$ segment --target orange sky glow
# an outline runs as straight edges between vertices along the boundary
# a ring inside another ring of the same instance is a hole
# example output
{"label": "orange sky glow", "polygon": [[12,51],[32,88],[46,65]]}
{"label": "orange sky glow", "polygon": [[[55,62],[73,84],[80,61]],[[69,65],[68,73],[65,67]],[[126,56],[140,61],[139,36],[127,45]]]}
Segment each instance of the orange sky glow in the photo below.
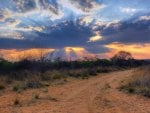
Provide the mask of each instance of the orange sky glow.
{"label": "orange sky glow", "polygon": [[0,49],[0,53],[1,57],[2,57],[10,61],[16,61],[22,59],[27,59],[25,58],[30,59],[36,59],[40,58],[40,56],[49,52],[51,52],[55,50],[53,49],[28,49],[24,50],[10,49],[11,50]]}
{"label": "orange sky glow", "polygon": [[135,59],[149,59],[150,57],[150,51],[149,53],[150,49],[150,44],[130,44],[126,45],[128,44],[117,43],[113,43],[105,46],[106,47],[111,51],[107,53],[106,53],[108,57],[113,57],[111,56],[119,51],[127,51],[131,53]]}
{"label": "orange sky glow", "polygon": [[[115,54],[120,51],[127,51],[131,53],[132,53],[133,57],[136,59],[149,59],[150,57],[150,52],[149,54],[150,48],[150,44],[130,44],[126,45],[121,43],[119,43],[115,42],[117,43],[112,43],[108,45],[104,46],[109,49],[109,52],[98,54],[97,55],[101,58],[110,58]],[[36,48],[32,49],[21,50],[13,49],[8,50],[4,49],[0,49],[0,57],[2,57],[8,60],[12,61],[16,61],[22,59],[28,58],[29,59],[36,59],[40,58],[41,55],[54,51],[55,49],[50,48],[48,49],[34,49]],[[79,54],[79,55],[85,51],[85,49],[81,47],[67,47],[65,48],[66,52],[69,52],[71,48],[72,49],[77,53]]]}

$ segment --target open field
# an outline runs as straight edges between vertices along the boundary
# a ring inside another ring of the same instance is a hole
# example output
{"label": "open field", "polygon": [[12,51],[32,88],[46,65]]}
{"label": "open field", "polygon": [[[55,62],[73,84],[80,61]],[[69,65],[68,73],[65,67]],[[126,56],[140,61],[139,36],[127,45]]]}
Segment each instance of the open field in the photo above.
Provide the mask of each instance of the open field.
{"label": "open field", "polygon": [[59,85],[53,85],[41,88],[35,89],[30,89],[17,93],[19,92],[12,91],[12,88],[6,88],[5,90],[1,90],[0,93],[0,112],[3,113],[150,113],[150,100],[147,98],[143,96],[138,95],[134,95],[120,91],[119,89],[122,83],[132,76],[135,71],[135,69],[131,69],[133,70],[120,71],[102,74],[102,73],[97,76],[91,77],[88,79],[84,79],[68,78],[66,83]]}

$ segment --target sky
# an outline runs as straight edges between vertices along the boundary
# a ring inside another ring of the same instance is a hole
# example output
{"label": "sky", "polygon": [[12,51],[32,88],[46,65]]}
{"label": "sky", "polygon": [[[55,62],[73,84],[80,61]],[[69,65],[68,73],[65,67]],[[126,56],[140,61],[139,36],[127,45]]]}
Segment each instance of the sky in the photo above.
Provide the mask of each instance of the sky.
{"label": "sky", "polygon": [[0,0],[0,56],[7,56],[21,54],[24,52],[34,51],[33,53],[39,50],[45,49],[50,51],[64,48],[68,47],[75,48],[83,48],[93,54],[99,55],[103,58],[110,58],[114,54],[119,51],[123,50],[131,52],[135,58],[140,59],[150,59],[150,4],[150,0]]}

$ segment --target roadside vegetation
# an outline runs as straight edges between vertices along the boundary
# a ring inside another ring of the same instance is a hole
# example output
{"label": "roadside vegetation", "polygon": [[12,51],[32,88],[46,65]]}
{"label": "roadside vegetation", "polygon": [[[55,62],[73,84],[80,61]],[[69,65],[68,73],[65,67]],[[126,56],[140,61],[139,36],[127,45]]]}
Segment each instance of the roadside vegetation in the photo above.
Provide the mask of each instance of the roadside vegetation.
{"label": "roadside vegetation", "polygon": [[31,88],[37,88],[46,87],[52,84],[62,84],[66,82],[68,77],[73,77],[83,79],[87,79],[91,76],[95,76],[100,73],[108,73],[114,71],[127,69],[136,67],[147,64],[148,63],[142,60],[135,60],[130,53],[122,51],[121,51],[109,60],[107,59],[94,59],[96,60],[87,59],[83,61],[73,61],[67,62],[69,61],[62,61],[58,60],[54,61],[43,60],[43,56],[41,60],[32,60],[24,59],[20,61],[16,62],[10,62],[4,59],[0,59],[0,80],[2,84],[0,84],[0,90],[1,90],[5,89],[5,85],[10,84],[12,84],[12,90],[18,92]]}
{"label": "roadside vegetation", "polygon": [[127,92],[137,94],[139,94],[150,98],[150,66],[143,66],[145,67],[141,67],[135,70],[132,77],[127,81],[126,82],[125,84],[121,86],[121,90]]}

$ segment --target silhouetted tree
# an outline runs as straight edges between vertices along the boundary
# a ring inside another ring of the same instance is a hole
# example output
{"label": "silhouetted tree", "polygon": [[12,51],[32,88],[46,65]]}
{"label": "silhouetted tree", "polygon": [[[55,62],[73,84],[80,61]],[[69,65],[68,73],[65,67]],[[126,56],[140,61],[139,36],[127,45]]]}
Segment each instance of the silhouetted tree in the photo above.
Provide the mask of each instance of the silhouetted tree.
{"label": "silhouetted tree", "polygon": [[39,52],[39,55],[40,59],[39,60],[43,63],[44,63],[46,59],[45,60],[46,50],[45,49],[41,49]]}
{"label": "silhouetted tree", "polygon": [[114,60],[129,60],[134,58],[132,56],[131,53],[124,51],[119,51],[118,53],[114,55],[111,59]]}

